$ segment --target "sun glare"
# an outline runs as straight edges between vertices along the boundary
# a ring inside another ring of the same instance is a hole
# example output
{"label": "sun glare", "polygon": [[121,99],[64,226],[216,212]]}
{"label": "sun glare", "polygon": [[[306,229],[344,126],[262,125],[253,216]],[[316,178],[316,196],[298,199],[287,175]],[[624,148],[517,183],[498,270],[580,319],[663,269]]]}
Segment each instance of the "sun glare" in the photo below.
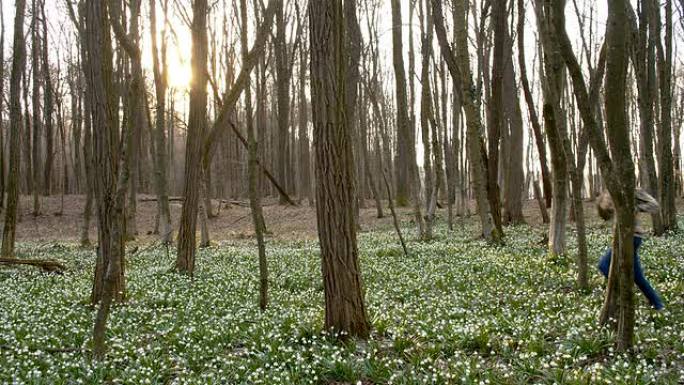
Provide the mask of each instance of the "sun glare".
{"label": "sun glare", "polygon": [[[189,88],[192,76],[191,69],[189,62],[185,61],[177,60],[169,60],[168,77],[169,86],[175,89],[180,90],[185,90]],[[175,59],[170,57],[169,59]]]}

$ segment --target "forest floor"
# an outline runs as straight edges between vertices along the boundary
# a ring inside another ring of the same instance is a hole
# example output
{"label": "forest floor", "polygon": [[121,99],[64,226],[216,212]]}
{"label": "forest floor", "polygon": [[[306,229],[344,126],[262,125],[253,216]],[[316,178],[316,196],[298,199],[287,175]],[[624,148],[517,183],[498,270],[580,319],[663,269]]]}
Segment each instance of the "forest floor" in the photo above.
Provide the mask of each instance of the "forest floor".
{"label": "forest floor", "polygon": [[[66,195],[62,204],[61,196],[41,197],[41,215],[33,216],[33,201],[31,196],[20,196],[19,221],[17,227],[17,242],[28,241],[43,243],[49,243],[55,241],[79,241],[83,220],[83,209],[86,198],[82,195]],[[277,200],[268,198],[264,202],[264,216],[269,234],[272,238],[281,240],[302,239],[312,240],[317,238],[315,207],[309,206],[306,202],[296,207],[277,204]],[[209,230],[212,241],[233,240],[253,237],[253,226],[247,201],[233,201],[229,204],[223,203],[219,212],[217,200],[212,200],[214,213],[219,215],[209,219]],[[139,195],[137,206],[137,226],[141,243],[146,243],[156,240],[157,236],[152,234],[155,222],[156,206],[155,196],[147,195]],[[360,209],[361,231],[392,229],[392,219],[385,201],[384,218],[378,219],[374,201],[367,201],[367,208]],[[531,200],[524,203],[524,216],[530,226],[538,226],[542,224],[537,202]],[[177,230],[182,205],[182,201],[172,201],[170,205],[174,231]],[[589,223],[598,222],[594,207],[594,202],[585,202],[585,210]],[[401,221],[412,221],[413,215],[410,207],[396,208]],[[96,240],[96,213],[93,212],[89,234],[91,240]],[[446,221],[446,208],[440,208],[438,212],[438,221]],[[471,212],[474,212],[474,203],[471,202]],[[454,218],[455,223],[460,223],[458,217]]]}
{"label": "forest floor", "polygon": [[[27,200],[22,200],[24,214],[19,229],[18,256],[26,258],[52,258],[63,262],[68,268],[64,275],[47,275],[30,267],[0,268],[0,383],[62,384],[500,384],[684,384],[684,232],[647,240],[642,249],[642,261],[647,276],[662,295],[667,308],[660,312],[652,311],[641,294],[637,294],[636,350],[630,357],[617,354],[612,350],[613,334],[595,323],[603,300],[604,279],[593,267],[610,241],[610,226],[592,219],[589,234],[590,291],[584,293],[575,289],[575,237],[571,225],[568,234],[568,256],[548,259],[542,225],[506,227],[506,245],[493,247],[476,238],[477,226],[473,220],[449,232],[441,219],[433,242],[417,242],[408,211],[402,210],[403,228],[409,241],[410,258],[404,257],[388,219],[376,220],[372,209],[363,210],[359,248],[367,308],[373,331],[370,340],[340,342],[323,329],[323,292],[313,210],[307,207],[287,208],[268,204],[265,214],[273,235],[266,240],[270,274],[269,308],[264,312],[257,310],[258,266],[247,208],[235,206],[211,222],[215,245],[199,251],[194,279],[171,273],[174,250],[156,246],[146,234],[127,259],[127,302],[114,308],[109,323],[107,360],[93,365],[87,357],[94,312],[88,304],[95,252],[75,245],[81,216],[77,199],[71,199],[62,216],[51,215],[56,209],[52,199],[46,201],[44,217],[32,218]],[[140,215],[154,210],[154,202],[140,205]],[[151,229],[152,221],[139,221],[140,230]]]}

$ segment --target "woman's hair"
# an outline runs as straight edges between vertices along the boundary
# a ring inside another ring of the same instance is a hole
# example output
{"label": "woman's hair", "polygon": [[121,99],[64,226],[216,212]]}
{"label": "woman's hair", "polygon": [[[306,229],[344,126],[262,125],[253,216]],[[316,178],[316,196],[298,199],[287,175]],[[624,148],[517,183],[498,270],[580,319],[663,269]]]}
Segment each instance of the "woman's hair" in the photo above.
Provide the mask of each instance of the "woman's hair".
{"label": "woman's hair", "polygon": [[[653,213],[659,210],[658,202],[644,190],[639,188],[635,192],[635,211],[638,212]],[[613,217],[615,210],[614,204],[608,191],[604,191],[599,197],[597,201],[597,210],[600,217],[605,220],[609,220]]]}

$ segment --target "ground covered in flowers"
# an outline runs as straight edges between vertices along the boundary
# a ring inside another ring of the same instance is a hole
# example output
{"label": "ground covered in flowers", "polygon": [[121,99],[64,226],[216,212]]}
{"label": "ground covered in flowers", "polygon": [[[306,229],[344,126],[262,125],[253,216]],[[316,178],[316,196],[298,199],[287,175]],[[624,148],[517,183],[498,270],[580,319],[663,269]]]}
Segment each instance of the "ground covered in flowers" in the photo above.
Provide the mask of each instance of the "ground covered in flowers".
{"label": "ground covered in flowers", "polygon": [[518,384],[683,383],[684,373],[684,234],[649,240],[643,246],[642,260],[646,273],[665,300],[666,309],[658,313],[649,308],[642,295],[638,296],[637,352],[628,357],[613,354],[611,332],[597,327],[596,318],[602,302],[603,278],[592,268],[610,238],[606,227],[590,231],[591,293],[578,293],[574,288],[573,248],[567,258],[547,259],[541,229],[521,227],[507,229],[506,246],[495,247],[474,239],[472,227],[452,232],[439,228],[434,243],[409,242],[411,258],[404,258],[392,232],[378,231],[360,234],[361,263],[368,311],[373,327],[373,337],[367,342],[354,341],[340,342],[323,330],[323,295],[317,244],[310,242],[273,242],[268,245],[271,285],[269,309],[261,313],[257,307],[257,263],[254,245],[247,241],[226,243],[200,251],[194,280],[170,272],[174,250],[142,246],[127,261],[128,302],[115,308],[110,319],[109,354],[105,361],[93,365],[87,356],[94,312],[88,305],[94,257],[92,250],[83,250],[68,244],[24,244],[19,246],[22,257],[62,259],[70,268],[64,276],[45,275],[28,268],[0,270],[0,383],[67,384],[165,384],[176,383],[209,384],[447,384]]}

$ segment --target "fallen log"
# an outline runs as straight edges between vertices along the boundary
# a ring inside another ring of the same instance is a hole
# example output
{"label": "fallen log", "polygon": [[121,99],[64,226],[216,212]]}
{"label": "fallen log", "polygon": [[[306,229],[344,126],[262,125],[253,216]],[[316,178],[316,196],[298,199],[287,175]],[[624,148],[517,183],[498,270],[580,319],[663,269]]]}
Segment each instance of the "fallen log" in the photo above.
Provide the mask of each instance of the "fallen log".
{"label": "fallen log", "polygon": [[[211,198],[212,201],[216,201],[222,204],[229,204],[239,206],[248,207],[248,203],[241,201],[237,200],[215,199]],[[157,202],[159,198],[153,197],[141,197],[143,198],[138,198],[138,202]],[[168,197],[169,202],[184,202],[184,197]]]}
{"label": "fallen log", "polygon": [[[138,201],[141,202],[157,202],[158,200],[158,198],[154,197],[146,197],[142,198],[138,198]],[[180,202],[184,201],[184,198],[182,197],[168,197],[168,201],[171,202]]]}
{"label": "fallen log", "polygon": [[25,265],[37,267],[41,268],[45,272],[59,274],[63,274],[67,267],[58,261],[48,260],[19,259],[13,258],[0,258],[0,265],[6,265],[10,266],[15,265]]}

